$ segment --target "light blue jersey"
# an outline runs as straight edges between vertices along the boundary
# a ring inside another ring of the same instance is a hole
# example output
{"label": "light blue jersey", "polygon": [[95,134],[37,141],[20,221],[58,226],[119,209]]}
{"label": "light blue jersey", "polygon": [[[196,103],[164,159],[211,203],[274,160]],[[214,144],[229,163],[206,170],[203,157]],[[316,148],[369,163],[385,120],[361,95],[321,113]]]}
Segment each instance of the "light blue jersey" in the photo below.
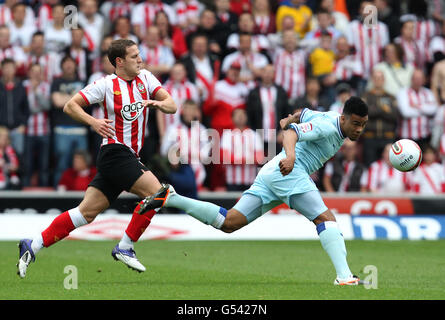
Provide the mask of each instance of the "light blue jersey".
{"label": "light blue jersey", "polygon": [[[322,167],[329,159],[333,157],[343,144],[345,138],[341,132],[339,120],[340,114],[333,112],[321,112],[304,109],[301,114],[299,124],[291,124],[289,128],[297,133],[298,139],[295,149],[296,158],[293,169],[288,175],[284,176],[280,173],[279,165],[280,161],[286,157],[284,149],[276,156],[262,167],[252,185],[245,193],[261,198],[262,204],[261,213],[257,211],[248,218],[249,222],[258,217],[259,215],[284,202],[290,207],[296,207],[291,205],[291,196],[296,195],[301,195],[306,193],[311,194],[310,199],[305,201],[307,203],[305,212],[303,213],[308,219],[312,220],[327,209],[319,195],[318,189],[309,175]],[[240,212],[246,211],[240,208]]]}

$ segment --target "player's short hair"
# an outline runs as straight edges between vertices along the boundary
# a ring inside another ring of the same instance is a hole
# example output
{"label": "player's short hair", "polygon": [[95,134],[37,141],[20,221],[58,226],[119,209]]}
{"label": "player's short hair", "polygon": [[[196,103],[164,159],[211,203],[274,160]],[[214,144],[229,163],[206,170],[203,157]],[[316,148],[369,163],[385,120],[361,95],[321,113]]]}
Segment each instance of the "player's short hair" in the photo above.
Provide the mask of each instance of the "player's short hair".
{"label": "player's short hair", "polygon": [[137,44],[134,41],[126,39],[118,39],[112,41],[107,53],[108,53],[108,57],[111,63],[115,68],[116,66],[116,58],[120,58],[124,59],[126,55],[126,49]]}
{"label": "player's short hair", "polygon": [[365,117],[368,113],[368,107],[366,103],[360,98],[355,96],[353,96],[347,100],[344,105],[343,112],[344,115],[348,115],[349,116],[353,114],[357,115],[361,117]]}

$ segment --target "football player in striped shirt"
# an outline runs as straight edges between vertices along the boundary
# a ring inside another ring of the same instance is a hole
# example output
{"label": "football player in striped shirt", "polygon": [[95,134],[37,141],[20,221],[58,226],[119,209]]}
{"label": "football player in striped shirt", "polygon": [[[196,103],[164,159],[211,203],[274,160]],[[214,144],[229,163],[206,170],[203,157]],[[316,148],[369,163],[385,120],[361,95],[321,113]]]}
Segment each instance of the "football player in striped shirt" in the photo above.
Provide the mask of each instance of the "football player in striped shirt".
{"label": "football player in striped shirt", "polygon": [[[165,113],[176,113],[177,106],[170,95],[150,72],[142,68],[142,60],[137,44],[130,40],[121,39],[113,41],[108,51],[108,58],[115,68],[115,73],[101,78],[84,88],[66,103],[63,110],[74,119],[89,126],[104,138],[97,160],[98,173],[89,185],[79,206],[64,212],[55,218],[48,228],[33,239],[22,239],[19,244],[19,252],[18,273],[21,278],[25,277],[29,263],[35,261],[35,256],[40,249],[50,246],[68,236],[70,232],[79,227],[92,222],[98,214],[106,210],[122,191],[126,190],[142,198],[155,194],[162,189],[160,182],[139,160],[139,153],[143,145],[148,118],[148,108],[154,108]],[[151,210],[139,216],[140,203],[136,207],[131,220],[120,243],[112,251],[112,256],[137,271],[142,272],[146,269],[136,258],[134,245],[149,224],[156,211]],[[84,107],[97,103],[103,108],[104,118],[96,119],[84,111]]]}

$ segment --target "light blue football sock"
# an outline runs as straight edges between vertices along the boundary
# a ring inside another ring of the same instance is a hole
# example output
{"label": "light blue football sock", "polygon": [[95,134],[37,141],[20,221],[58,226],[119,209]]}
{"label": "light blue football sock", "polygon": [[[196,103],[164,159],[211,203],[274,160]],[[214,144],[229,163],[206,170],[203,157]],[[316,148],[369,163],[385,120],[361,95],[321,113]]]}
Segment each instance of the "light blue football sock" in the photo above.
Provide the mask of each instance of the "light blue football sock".
{"label": "light blue football sock", "polygon": [[193,199],[182,196],[174,192],[168,199],[164,206],[167,207],[173,207],[184,211],[191,216],[204,223],[211,225],[219,230],[221,228],[224,222],[227,212],[225,208],[219,206],[212,203]]}
{"label": "light blue football sock", "polygon": [[320,224],[316,227],[323,248],[328,254],[335,268],[338,278],[344,279],[349,278],[352,274],[347,263],[346,257],[347,255],[344,239],[338,227],[336,222],[332,221],[327,221]]}

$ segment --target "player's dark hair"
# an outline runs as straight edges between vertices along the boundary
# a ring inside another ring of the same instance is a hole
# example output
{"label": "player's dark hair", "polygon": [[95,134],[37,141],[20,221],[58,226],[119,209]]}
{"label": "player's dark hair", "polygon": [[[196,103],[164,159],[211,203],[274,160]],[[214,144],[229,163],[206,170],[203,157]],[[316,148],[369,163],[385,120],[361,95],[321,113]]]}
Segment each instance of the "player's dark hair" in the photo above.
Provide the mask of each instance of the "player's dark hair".
{"label": "player's dark hair", "polygon": [[349,116],[353,114],[357,115],[361,117],[365,117],[368,113],[368,107],[366,103],[360,98],[355,96],[353,96],[347,100],[344,105],[343,112],[344,115],[348,115]]}
{"label": "player's dark hair", "polygon": [[126,55],[127,51],[126,53],[127,48],[136,45],[134,41],[126,39],[119,39],[111,42],[111,44],[108,50],[108,57],[111,63],[115,68],[116,66],[116,58],[120,58],[124,59]]}

